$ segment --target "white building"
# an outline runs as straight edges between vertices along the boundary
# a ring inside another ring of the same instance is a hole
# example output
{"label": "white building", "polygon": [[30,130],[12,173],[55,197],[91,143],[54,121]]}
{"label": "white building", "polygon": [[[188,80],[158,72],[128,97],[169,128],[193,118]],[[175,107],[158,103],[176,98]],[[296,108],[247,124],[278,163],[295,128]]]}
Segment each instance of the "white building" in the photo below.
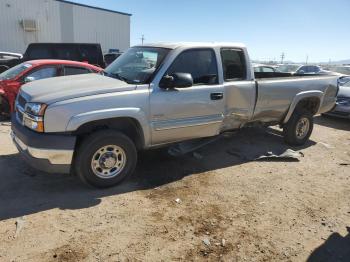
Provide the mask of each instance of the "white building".
{"label": "white building", "polygon": [[100,43],[104,52],[106,52],[110,49],[118,49],[122,51],[126,50],[130,45],[130,14],[84,5],[62,0],[0,0],[0,51],[23,53],[29,43],[38,42],[80,43]]}

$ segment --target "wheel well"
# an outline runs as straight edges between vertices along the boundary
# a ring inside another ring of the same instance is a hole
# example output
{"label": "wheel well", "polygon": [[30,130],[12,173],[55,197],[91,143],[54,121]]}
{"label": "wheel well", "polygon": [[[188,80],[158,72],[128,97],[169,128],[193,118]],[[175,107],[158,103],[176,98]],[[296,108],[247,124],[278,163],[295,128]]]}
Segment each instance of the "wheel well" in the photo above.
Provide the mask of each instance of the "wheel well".
{"label": "wheel well", "polygon": [[320,104],[320,99],[316,97],[311,97],[309,98],[305,98],[298,102],[298,103],[295,109],[301,111],[301,110],[304,111],[306,110],[307,111],[313,115],[315,115],[317,112],[319,108]]}
{"label": "wheel well", "polygon": [[86,123],[79,127],[74,133],[78,137],[77,146],[83,138],[92,133],[100,130],[107,129],[111,129],[119,131],[128,136],[134,142],[137,149],[142,149],[144,146],[144,138],[143,134],[142,129],[139,123],[136,119],[126,117],[121,118],[115,118],[99,120]]}

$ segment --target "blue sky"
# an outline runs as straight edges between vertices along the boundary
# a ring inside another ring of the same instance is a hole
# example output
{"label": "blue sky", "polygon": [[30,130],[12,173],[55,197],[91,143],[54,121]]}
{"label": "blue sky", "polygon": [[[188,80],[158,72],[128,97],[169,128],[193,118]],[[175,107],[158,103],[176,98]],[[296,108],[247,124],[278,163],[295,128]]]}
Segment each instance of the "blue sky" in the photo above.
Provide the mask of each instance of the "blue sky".
{"label": "blue sky", "polygon": [[182,41],[224,41],[243,42],[248,46],[250,55],[253,59],[265,60],[270,59],[278,59],[283,51],[286,60],[305,61],[308,54],[309,61],[318,62],[325,62],[346,59],[350,59],[350,36],[349,32],[350,24],[349,14],[350,6],[350,0],[261,0],[167,0],[73,0],[76,2],[115,10],[132,14],[131,21],[131,45],[140,44],[141,35],[144,34],[147,42]]}

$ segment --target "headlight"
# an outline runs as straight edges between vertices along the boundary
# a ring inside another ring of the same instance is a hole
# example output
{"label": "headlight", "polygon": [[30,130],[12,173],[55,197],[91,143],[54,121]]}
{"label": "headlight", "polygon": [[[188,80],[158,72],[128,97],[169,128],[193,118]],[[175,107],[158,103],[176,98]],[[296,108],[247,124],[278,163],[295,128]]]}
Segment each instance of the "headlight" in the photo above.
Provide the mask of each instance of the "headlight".
{"label": "headlight", "polygon": [[46,104],[36,103],[27,103],[25,106],[25,112],[23,116],[23,124],[29,128],[37,132],[44,132],[44,124],[43,117],[47,106]]}
{"label": "headlight", "polygon": [[32,115],[37,116],[43,116],[45,111],[47,107],[47,105],[46,104],[38,103],[27,103],[25,106],[25,112]]}

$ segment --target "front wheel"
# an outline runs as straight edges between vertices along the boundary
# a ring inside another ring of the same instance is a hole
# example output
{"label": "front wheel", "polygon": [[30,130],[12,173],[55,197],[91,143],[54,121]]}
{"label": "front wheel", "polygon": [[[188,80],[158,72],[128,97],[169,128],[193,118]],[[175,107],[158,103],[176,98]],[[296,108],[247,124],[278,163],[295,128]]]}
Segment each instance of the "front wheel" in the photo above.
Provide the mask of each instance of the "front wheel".
{"label": "front wheel", "polygon": [[111,130],[104,130],[92,134],[83,140],[81,145],[78,149],[75,160],[75,171],[82,181],[95,187],[104,188],[113,186],[121,182],[134,172],[137,161],[137,153],[135,145],[130,138],[119,132]]}
{"label": "front wheel", "polygon": [[288,122],[287,122],[283,128],[283,133],[286,144],[298,146],[305,144],[306,142],[309,138],[312,132],[313,128],[313,116],[308,112],[301,112],[295,111],[292,115]]}

